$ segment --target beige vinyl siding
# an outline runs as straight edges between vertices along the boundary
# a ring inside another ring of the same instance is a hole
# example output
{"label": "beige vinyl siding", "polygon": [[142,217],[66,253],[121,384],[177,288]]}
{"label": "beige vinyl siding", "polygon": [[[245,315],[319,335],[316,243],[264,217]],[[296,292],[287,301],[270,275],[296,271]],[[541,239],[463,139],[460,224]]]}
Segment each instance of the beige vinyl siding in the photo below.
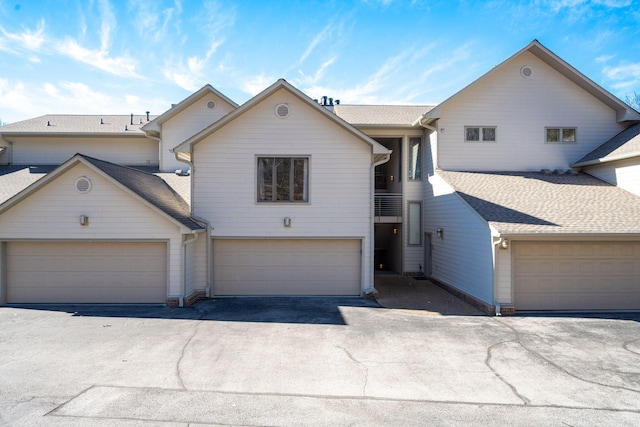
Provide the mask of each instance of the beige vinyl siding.
{"label": "beige vinyl siding", "polygon": [[197,290],[205,290],[207,284],[206,269],[206,242],[209,237],[205,233],[201,233],[195,242],[193,242],[187,245],[186,272],[186,295],[190,295]]}
{"label": "beige vinyl siding", "polygon": [[[169,295],[180,296],[183,277],[181,263],[181,235],[179,227],[108,180],[85,165],[79,164],[54,179],[42,188],[0,215],[0,240],[23,240],[27,239],[44,240],[115,240],[164,240],[169,242],[168,259],[168,267]],[[74,185],[76,179],[81,176],[87,176],[92,182],[92,189],[87,193],[81,194],[76,191]],[[89,225],[83,228],[78,221],[81,214],[89,217]]]}
{"label": "beige vinyl siding", "polygon": [[496,279],[495,300],[500,304],[513,304],[512,276],[512,265],[511,248],[505,250],[495,247],[496,269],[495,273]]}
{"label": "beige vinyl siding", "polygon": [[[424,231],[432,233],[432,276],[437,279],[481,300],[488,303],[493,303],[493,290],[494,286],[492,241],[489,225],[466,204],[438,174],[429,178],[427,185],[424,209],[426,210]],[[444,230],[442,239],[437,236],[436,231],[437,227]]]}
{"label": "beige vinyl siding", "polygon": [[[195,215],[213,220],[214,237],[338,237],[364,238],[365,286],[372,283],[371,247],[369,238],[371,223],[371,146],[346,131],[285,90],[280,90],[250,109],[241,116],[194,146],[194,165],[192,206]],[[309,203],[256,203],[256,156],[297,156],[309,158]],[[275,105],[286,102],[292,108],[288,119],[279,119],[274,113]],[[291,217],[291,227],[283,227],[284,217]]]}
{"label": "beige vinyl siding", "polygon": [[141,165],[158,166],[158,145],[157,141],[144,137],[73,137],[47,136],[45,137],[13,137],[13,164],[22,165],[54,165],[61,164],[78,153],[119,164],[130,165]]}
{"label": "beige vinyl siding", "polygon": [[614,162],[610,162],[585,168],[585,172],[604,181],[617,186],[635,194],[640,196],[640,157],[622,160]]}
{"label": "beige vinyl siding", "polygon": [[242,240],[214,239],[214,294],[218,296],[247,295],[359,295],[361,291],[361,283],[360,254],[361,242],[357,240],[293,239],[250,239]]}
{"label": "beige vinyl siding", "polygon": [[[177,161],[174,155],[170,150],[218,120],[218,119],[234,110],[234,108],[218,97],[208,92],[206,95],[195,101],[189,106],[162,124],[162,137],[160,154],[161,170],[166,171],[171,171],[188,168],[187,164]],[[211,99],[216,102],[216,106],[212,111],[206,107],[206,102]]]}
{"label": "beige vinyl siding", "polygon": [[515,310],[583,310],[640,309],[640,242],[516,242],[513,246],[514,256]]}
{"label": "beige vinyl siding", "polygon": [[164,303],[167,291],[166,270],[166,242],[45,242],[24,241],[7,243],[7,303]]}
{"label": "beige vinyl siding", "polygon": [[[569,165],[623,129],[622,125],[616,123],[616,113],[547,65],[529,52],[525,53],[476,83],[445,105],[439,123],[439,166],[445,170],[512,170],[567,169]],[[545,127],[575,127],[577,131],[577,144],[545,144]],[[496,143],[464,142],[464,126],[497,126]],[[524,79],[520,74],[520,68],[525,65],[533,67],[533,76]]]}

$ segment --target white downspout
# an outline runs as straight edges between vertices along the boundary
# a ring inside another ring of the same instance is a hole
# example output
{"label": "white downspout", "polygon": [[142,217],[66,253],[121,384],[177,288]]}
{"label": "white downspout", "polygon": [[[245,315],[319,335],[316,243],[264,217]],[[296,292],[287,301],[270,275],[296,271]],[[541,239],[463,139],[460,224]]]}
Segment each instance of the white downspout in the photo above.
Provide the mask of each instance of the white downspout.
{"label": "white downspout", "polygon": [[181,294],[179,298],[179,307],[182,308],[184,307],[184,299],[186,294],[187,278],[187,246],[195,242],[199,238],[199,233],[192,233],[195,237],[190,239],[186,239],[186,235],[184,236],[185,238],[182,243],[183,257],[183,276]]}
{"label": "white downspout", "polygon": [[496,299],[498,283],[498,268],[497,251],[499,251],[501,245],[507,240],[499,235],[492,235],[493,243],[493,257],[494,261],[493,286],[493,301],[495,308],[495,316],[501,316],[501,310],[500,303]]}
{"label": "white downspout", "polygon": [[375,227],[374,223],[375,213],[375,168],[379,165],[383,164],[389,161],[391,153],[391,151],[388,151],[381,160],[375,161],[375,153],[373,163],[371,164],[370,181],[370,190],[371,194],[370,209],[370,252],[369,256],[371,260],[371,265],[370,272],[372,281],[371,283],[371,287],[364,290],[364,294],[375,293],[375,287],[374,283],[375,277],[374,255],[375,251]]}

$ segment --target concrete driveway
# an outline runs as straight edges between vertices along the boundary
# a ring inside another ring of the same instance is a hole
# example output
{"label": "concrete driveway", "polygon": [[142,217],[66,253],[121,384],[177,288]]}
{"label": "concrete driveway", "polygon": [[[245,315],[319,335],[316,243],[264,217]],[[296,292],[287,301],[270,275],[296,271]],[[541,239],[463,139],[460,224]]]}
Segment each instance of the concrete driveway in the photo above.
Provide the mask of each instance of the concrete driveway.
{"label": "concrete driveway", "polygon": [[191,308],[62,306],[0,307],[0,425],[93,426],[165,426],[242,425],[246,426],[425,425],[531,426],[640,425],[640,314],[593,317],[489,317],[481,315],[438,315],[429,311],[383,308],[375,302],[356,298],[250,298],[201,301]]}

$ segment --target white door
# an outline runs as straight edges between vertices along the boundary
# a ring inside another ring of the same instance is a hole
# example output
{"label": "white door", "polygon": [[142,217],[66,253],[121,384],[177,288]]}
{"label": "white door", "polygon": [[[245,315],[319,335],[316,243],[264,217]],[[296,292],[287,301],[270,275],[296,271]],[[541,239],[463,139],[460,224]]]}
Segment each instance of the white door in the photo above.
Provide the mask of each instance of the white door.
{"label": "white door", "polygon": [[361,295],[361,240],[317,239],[306,240],[284,239],[253,239],[241,240],[213,239],[213,261],[214,277],[213,294],[220,296],[243,295]]}
{"label": "white door", "polygon": [[516,310],[597,310],[640,309],[640,242],[555,242],[551,243],[535,242],[513,242],[514,259],[515,303]]}
{"label": "white door", "polygon": [[167,294],[166,267],[166,243],[156,242],[7,242],[7,302],[12,303],[165,303]]}

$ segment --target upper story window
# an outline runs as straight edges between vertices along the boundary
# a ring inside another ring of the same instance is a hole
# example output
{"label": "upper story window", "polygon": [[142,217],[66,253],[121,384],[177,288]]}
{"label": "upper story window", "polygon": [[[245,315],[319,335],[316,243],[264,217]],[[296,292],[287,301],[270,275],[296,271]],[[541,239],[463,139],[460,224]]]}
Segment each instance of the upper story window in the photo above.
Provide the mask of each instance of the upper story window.
{"label": "upper story window", "polygon": [[496,127],[465,126],[465,142],[496,142]]}
{"label": "upper story window", "polygon": [[545,139],[546,143],[574,143],[577,141],[576,136],[576,128],[564,128],[547,127],[545,130]]}
{"label": "upper story window", "polygon": [[305,157],[257,157],[257,202],[308,202],[308,193],[309,159]]}
{"label": "upper story window", "polygon": [[422,152],[422,142],[421,138],[417,137],[413,137],[409,139],[409,156],[408,179],[411,180],[421,180]]}

